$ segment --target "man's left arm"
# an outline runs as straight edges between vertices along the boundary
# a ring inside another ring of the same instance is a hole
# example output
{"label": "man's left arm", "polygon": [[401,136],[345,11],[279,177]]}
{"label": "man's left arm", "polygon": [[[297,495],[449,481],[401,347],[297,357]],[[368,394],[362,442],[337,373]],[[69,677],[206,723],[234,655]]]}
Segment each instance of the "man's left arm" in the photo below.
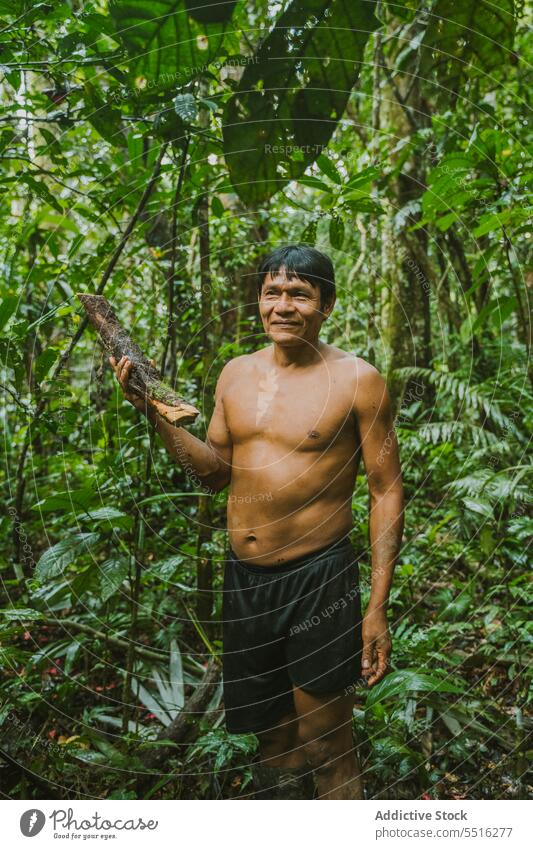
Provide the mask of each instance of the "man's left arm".
{"label": "man's left arm", "polygon": [[358,426],[363,460],[368,481],[370,501],[369,510],[369,529],[371,556],[371,593],[363,624],[362,674],[370,687],[383,678],[387,671],[391,650],[391,641],[387,621],[387,609],[395,564],[401,544],[404,520],[403,488],[397,439],[394,427],[390,398],[385,381],[378,371],[367,363],[358,370],[354,410]]}

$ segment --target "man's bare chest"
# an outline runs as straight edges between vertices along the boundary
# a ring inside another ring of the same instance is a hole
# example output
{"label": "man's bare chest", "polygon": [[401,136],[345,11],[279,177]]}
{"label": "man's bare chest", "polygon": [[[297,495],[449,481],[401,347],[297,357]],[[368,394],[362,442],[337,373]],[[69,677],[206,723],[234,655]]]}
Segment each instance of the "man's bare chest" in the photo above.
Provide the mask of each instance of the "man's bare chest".
{"label": "man's bare chest", "polygon": [[287,379],[272,368],[257,374],[251,379],[244,380],[238,385],[233,385],[224,396],[224,412],[234,445],[264,439],[284,447],[300,450],[321,451],[342,439],[355,440],[355,420],[353,412],[353,401],[349,389],[337,375],[324,372],[295,379]]}

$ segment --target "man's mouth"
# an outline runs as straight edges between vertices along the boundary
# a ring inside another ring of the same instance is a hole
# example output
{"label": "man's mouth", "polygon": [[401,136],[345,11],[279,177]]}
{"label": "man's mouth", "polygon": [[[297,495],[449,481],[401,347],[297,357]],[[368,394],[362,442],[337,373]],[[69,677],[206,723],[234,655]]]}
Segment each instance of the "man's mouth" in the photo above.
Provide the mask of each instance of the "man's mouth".
{"label": "man's mouth", "polygon": [[298,323],[294,322],[274,322],[273,321],[272,326],[298,326]]}

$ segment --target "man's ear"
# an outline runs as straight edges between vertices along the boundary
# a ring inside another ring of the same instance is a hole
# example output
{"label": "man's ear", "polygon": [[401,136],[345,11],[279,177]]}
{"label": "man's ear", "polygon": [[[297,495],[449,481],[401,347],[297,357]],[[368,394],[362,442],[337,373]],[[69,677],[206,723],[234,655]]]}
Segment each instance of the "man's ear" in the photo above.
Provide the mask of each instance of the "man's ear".
{"label": "man's ear", "polygon": [[321,311],[324,316],[325,321],[329,316],[333,310],[336,300],[335,294],[328,303],[321,307]]}

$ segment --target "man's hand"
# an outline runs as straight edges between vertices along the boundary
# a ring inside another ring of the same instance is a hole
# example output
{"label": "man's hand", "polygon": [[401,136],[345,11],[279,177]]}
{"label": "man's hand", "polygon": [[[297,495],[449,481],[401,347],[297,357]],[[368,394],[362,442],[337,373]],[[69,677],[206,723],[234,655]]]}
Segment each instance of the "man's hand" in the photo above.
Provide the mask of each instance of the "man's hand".
{"label": "man's hand", "polygon": [[373,612],[368,612],[363,620],[362,634],[363,640],[362,665],[362,676],[366,679],[368,687],[372,687],[381,680],[389,670],[389,661],[392,645],[389,632],[386,613],[379,611]]}
{"label": "man's hand", "polygon": [[[124,355],[117,364],[115,357],[110,357],[109,361],[114,371],[125,398],[128,401],[141,412],[146,414],[147,405],[145,399],[136,394],[129,391],[128,386],[131,369],[133,365],[131,361]],[[152,359],[152,364],[154,364]]]}

